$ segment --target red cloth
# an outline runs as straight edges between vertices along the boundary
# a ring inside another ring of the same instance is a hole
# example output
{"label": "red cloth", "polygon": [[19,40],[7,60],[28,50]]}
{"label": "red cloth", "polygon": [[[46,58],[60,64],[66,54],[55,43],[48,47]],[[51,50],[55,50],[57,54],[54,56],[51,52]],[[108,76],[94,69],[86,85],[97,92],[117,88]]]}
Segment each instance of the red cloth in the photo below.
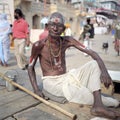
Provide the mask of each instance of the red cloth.
{"label": "red cloth", "polygon": [[120,49],[120,40],[118,39],[114,41],[114,48],[118,53]]}
{"label": "red cloth", "polygon": [[43,30],[45,31],[41,33],[39,37],[39,40],[41,40],[45,39],[48,35],[48,30]]}
{"label": "red cloth", "polygon": [[16,20],[14,21],[12,30],[13,34],[13,38],[27,38],[27,36],[29,32],[28,23],[22,18],[18,20]]}

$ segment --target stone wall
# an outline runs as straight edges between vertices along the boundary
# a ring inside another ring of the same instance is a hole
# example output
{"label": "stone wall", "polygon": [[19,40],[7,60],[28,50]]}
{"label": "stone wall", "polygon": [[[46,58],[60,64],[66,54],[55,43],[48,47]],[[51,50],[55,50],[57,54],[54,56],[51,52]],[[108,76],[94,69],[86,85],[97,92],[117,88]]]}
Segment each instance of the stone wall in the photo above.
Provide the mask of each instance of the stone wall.
{"label": "stone wall", "polygon": [[79,21],[80,19],[78,13],[79,11],[74,8],[71,6],[66,4],[62,1],[60,2],[56,2],[56,4],[50,3],[52,4],[46,4],[46,5],[40,2],[36,2],[33,0],[31,1],[21,0],[21,2],[20,4],[20,0],[15,0],[15,2],[17,1],[17,3],[14,4],[16,5],[15,8],[17,7],[21,8],[21,9],[25,15],[25,18],[28,22],[30,26],[30,29],[42,29],[40,24],[40,20],[46,16],[48,16],[52,13],[57,11],[63,14],[64,18],[65,16],[66,23],[69,23],[72,30],[72,34],[75,35],[79,34],[80,32],[80,21]]}
{"label": "stone wall", "polygon": [[0,13],[6,13],[8,17],[8,19],[10,23],[11,24],[14,20],[14,1],[12,0],[0,0]]}

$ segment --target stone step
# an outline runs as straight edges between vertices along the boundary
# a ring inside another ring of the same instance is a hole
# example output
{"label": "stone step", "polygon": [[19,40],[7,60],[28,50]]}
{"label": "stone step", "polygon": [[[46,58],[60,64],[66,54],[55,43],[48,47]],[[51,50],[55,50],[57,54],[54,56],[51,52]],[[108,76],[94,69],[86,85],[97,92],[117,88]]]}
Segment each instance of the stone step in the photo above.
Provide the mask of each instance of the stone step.
{"label": "stone step", "polygon": [[120,83],[120,71],[116,71],[108,70],[108,72],[110,75],[113,81],[118,82]]}

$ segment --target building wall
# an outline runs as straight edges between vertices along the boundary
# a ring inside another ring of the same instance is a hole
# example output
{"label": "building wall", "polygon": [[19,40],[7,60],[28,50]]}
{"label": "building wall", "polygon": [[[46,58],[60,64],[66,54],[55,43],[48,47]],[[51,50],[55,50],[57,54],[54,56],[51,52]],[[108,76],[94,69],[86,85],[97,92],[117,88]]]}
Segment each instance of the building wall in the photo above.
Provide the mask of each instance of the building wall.
{"label": "building wall", "polygon": [[[40,24],[41,19],[45,17],[47,17],[52,13],[58,11],[63,14],[64,18],[65,16],[66,23],[69,23],[71,27],[73,34],[79,34],[80,29],[79,24],[80,26],[80,21],[77,20],[79,20],[78,17],[78,12],[76,15],[76,11],[75,8],[68,6],[62,2],[58,2],[57,4],[57,2],[54,4],[46,4],[46,5],[40,2],[34,2],[34,0],[32,1],[27,1],[23,0],[25,1],[20,1],[22,2],[18,4],[15,3],[16,7],[15,5],[15,9],[17,6],[17,8],[21,8],[21,9],[23,12],[25,16],[25,18],[28,22],[30,26],[31,29],[41,29],[43,28]],[[16,0],[14,1],[15,2],[16,2]],[[17,2],[18,3],[18,0]]]}
{"label": "building wall", "polygon": [[112,2],[102,2],[101,4],[103,8],[105,8],[109,10],[116,10],[116,3]]}
{"label": "building wall", "polygon": [[6,13],[8,17],[8,19],[10,23],[11,25],[14,20],[14,1],[12,0],[0,0],[0,13]]}

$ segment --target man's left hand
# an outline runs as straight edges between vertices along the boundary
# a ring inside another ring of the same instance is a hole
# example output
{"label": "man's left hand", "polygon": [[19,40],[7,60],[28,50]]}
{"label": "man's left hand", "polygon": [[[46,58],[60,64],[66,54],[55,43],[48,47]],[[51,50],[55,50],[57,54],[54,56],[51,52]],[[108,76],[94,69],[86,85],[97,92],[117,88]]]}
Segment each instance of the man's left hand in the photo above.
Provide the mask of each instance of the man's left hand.
{"label": "man's left hand", "polygon": [[102,73],[100,77],[101,81],[105,86],[107,88],[109,88],[110,85],[114,85],[113,84],[112,80],[109,74],[104,72],[105,73]]}
{"label": "man's left hand", "polygon": [[30,44],[30,40],[26,40],[26,46],[29,46]]}

